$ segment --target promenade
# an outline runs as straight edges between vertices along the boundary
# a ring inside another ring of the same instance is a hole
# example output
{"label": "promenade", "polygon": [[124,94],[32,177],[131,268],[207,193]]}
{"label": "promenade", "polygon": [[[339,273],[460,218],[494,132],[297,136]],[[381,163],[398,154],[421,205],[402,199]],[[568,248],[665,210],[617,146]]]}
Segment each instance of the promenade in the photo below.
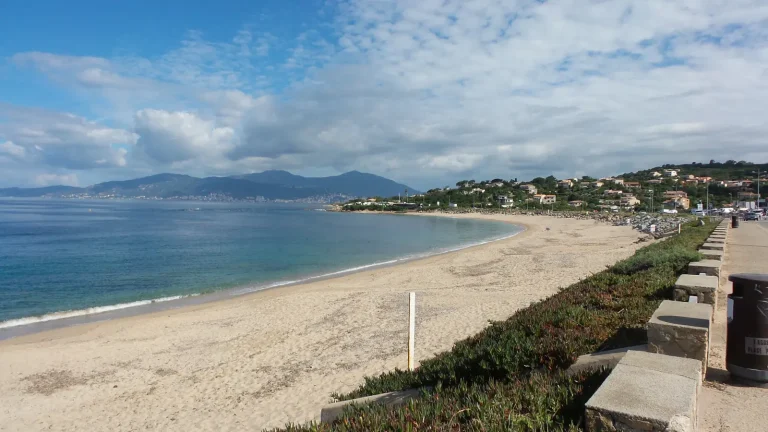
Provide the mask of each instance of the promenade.
{"label": "promenade", "polygon": [[768,388],[749,387],[731,381],[725,365],[725,352],[727,321],[727,295],[731,293],[732,285],[728,280],[729,275],[739,273],[768,273],[768,222],[742,222],[738,228],[729,230],[725,251],[724,261],[720,277],[720,286],[711,337],[707,377],[699,401],[700,430],[707,432],[734,432],[765,431],[768,426]]}

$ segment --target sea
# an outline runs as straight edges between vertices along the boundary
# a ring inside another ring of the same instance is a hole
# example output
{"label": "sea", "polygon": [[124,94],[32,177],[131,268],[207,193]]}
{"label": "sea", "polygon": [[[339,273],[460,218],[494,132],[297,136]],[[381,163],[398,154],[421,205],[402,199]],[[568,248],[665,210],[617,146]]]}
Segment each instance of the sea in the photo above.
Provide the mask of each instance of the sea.
{"label": "sea", "polygon": [[326,212],[322,207],[302,204],[128,200],[69,200],[0,198],[0,331],[37,324],[40,329],[56,327],[58,323],[78,323],[112,311],[143,308],[155,310],[164,303],[168,307],[199,302],[328,277],[456,250],[512,236],[523,228],[507,223],[443,217],[416,217],[404,215]]}

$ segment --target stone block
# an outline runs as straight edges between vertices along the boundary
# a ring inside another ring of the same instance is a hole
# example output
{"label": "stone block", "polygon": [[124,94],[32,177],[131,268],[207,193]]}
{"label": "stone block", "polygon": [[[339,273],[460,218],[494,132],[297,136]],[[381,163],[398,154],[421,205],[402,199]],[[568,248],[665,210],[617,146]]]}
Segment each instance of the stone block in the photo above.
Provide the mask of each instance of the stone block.
{"label": "stone block", "polygon": [[675,284],[674,293],[674,300],[679,301],[687,302],[690,296],[696,296],[699,303],[709,304],[715,306],[716,294],[719,284],[719,278],[715,276],[692,275],[688,274],[679,276]]}
{"label": "stone block", "polygon": [[341,415],[346,408],[352,405],[363,405],[375,403],[382,404],[389,406],[396,406],[404,404],[411,399],[419,396],[421,392],[420,388],[410,390],[385,393],[351,400],[338,402],[327,405],[321,409],[321,422],[326,423],[332,422]]}
{"label": "stone block", "polygon": [[698,252],[703,255],[705,259],[716,260],[722,260],[724,253],[723,251],[714,250],[710,250],[700,249]]}
{"label": "stone block", "polygon": [[665,300],[659,307],[648,322],[647,331],[649,352],[672,356],[699,360],[702,364],[701,371],[706,372],[707,365],[711,319],[714,308],[708,304],[679,302]]}
{"label": "stone block", "polygon": [[721,250],[720,251],[724,250],[724,244],[720,243],[704,243],[701,247],[701,249],[717,250]]}
{"label": "stone block", "polygon": [[702,380],[701,363],[695,360],[635,351],[627,353],[585,406],[587,430],[591,432],[605,431],[616,432],[654,431],[661,432],[692,432],[696,430],[697,418],[697,399]]}
{"label": "stone block", "polygon": [[704,260],[695,262],[691,262],[688,267],[688,274],[693,275],[698,275],[703,273],[709,276],[713,276],[720,277],[721,260],[712,260],[708,259]]}
{"label": "stone block", "polygon": [[603,368],[614,368],[628,351],[639,351],[648,352],[648,345],[637,345],[628,347],[586,354],[579,357],[575,363],[568,368],[567,373],[572,374],[576,374],[588,370]]}
{"label": "stone block", "polygon": [[707,243],[719,243],[721,244],[726,243],[726,239],[721,237],[711,236],[707,239]]}

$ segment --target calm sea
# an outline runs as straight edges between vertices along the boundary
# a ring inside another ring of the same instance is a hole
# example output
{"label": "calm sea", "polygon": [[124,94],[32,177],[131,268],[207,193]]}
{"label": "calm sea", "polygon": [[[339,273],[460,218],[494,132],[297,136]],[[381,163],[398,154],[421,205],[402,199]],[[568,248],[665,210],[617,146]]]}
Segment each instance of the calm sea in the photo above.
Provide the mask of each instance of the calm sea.
{"label": "calm sea", "polygon": [[439,253],[512,235],[520,231],[519,227],[504,223],[451,218],[337,213],[318,211],[305,205],[147,201],[96,201],[21,199],[0,199],[0,328],[141,305],[153,300],[166,300],[224,290],[236,294],[346,271]]}

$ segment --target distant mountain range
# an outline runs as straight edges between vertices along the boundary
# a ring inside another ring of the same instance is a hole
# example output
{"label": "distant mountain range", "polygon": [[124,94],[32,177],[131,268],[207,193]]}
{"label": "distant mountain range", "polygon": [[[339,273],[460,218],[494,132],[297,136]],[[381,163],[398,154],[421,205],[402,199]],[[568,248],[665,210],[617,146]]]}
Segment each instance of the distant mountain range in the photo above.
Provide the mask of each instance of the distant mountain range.
{"label": "distant mountain range", "polygon": [[225,177],[212,177],[200,178],[177,174],[160,174],[132,180],[105,182],[82,188],[69,186],[51,186],[39,188],[12,188],[0,189],[0,197],[56,197],[115,196],[129,198],[143,197],[148,198],[200,197],[220,196],[235,199],[298,200],[335,196],[356,197],[379,196],[387,197],[404,193],[406,188],[411,195],[419,192],[407,186],[376,175],[352,171],[337,176],[323,177],[303,177],[286,171],[272,170],[265,172]]}

